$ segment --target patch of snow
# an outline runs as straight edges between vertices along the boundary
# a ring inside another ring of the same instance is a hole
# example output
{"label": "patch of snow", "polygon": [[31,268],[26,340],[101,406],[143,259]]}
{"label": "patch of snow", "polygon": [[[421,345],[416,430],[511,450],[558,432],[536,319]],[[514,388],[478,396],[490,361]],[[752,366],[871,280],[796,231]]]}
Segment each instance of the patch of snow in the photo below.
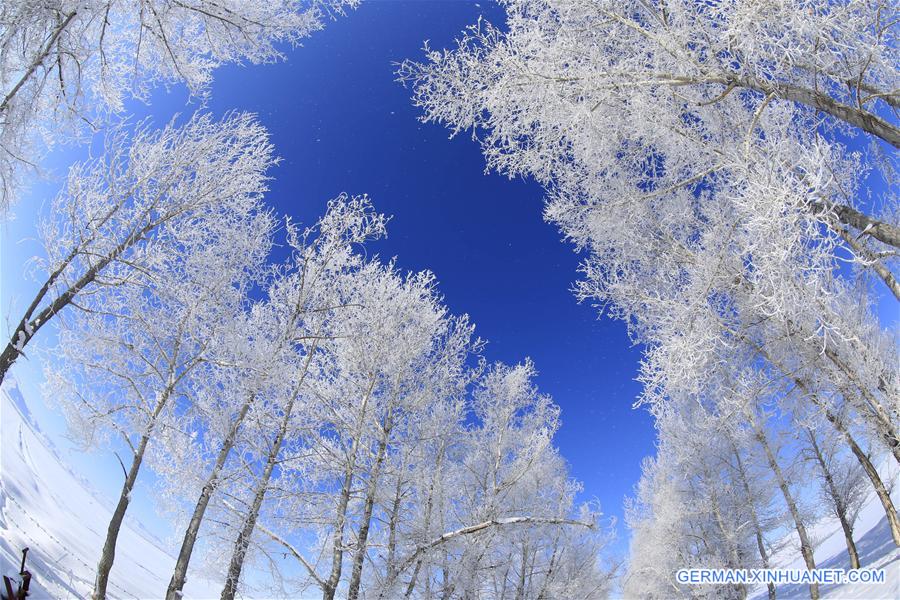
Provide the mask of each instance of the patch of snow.
{"label": "patch of snow", "polygon": [[[885,583],[873,584],[820,585],[820,598],[855,600],[900,600],[900,549],[894,545],[883,507],[873,491],[867,499],[854,526],[854,536],[862,569],[883,569],[885,573]],[[816,567],[823,569],[850,569],[850,562],[842,529],[836,517],[829,517],[821,520],[810,529],[810,535],[816,545],[815,550]],[[799,550],[797,535],[794,531],[781,545],[772,558],[773,567],[784,569],[805,569],[805,564]],[[777,585],[777,598],[801,599],[810,597],[808,585]],[[878,470],[887,481],[897,476],[897,467],[893,460],[885,459]],[[765,600],[768,594],[764,585],[753,591],[752,600]],[[895,489],[892,495],[895,505],[900,504],[900,493]]]}
{"label": "patch of snow", "polygon": [[27,342],[27,338],[24,331],[20,330],[18,333],[17,340],[14,346],[15,350],[20,353],[23,349]]}
{"label": "patch of snow", "polygon": [[[29,547],[26,566],[33,576],[30,597],[37,598],[88,598],[92,589],[96,568],[111,512],[107,501],[102,500],[60,460],[52,445],[30,422],[24,400],[13,385],[5,385],[0,392],[0,548],[0,573],[11,577],[18,572],[22,548]],[[173,549],[164,549],[138,523],[130,523],[127,517],[118,538],[115,563],[111,575],[108,596],[112,599],[163,597],[174,567]],[[203,578],[194,572],[185,590],[185,598],[218,598],[223,584]]]}

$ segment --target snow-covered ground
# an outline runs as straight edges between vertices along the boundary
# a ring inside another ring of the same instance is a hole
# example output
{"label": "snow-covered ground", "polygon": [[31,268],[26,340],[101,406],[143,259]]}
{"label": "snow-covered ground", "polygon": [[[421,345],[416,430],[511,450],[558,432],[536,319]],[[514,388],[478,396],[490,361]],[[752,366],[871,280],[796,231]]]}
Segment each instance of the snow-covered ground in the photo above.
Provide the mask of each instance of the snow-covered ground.
{"label": "snow-covered ground", "polygon": [[[33,574],[31,598],[39,599],[86,598],[90,596],[96,566],[112,509],[91,488],[90,484],[71,471],[60,458],[59,454],[33,421],[24,398],[12,382],[6,382],[0,394],[0,573],[11,576],[18,572],[22,548],[29,547],[26,566]],[[150,599],[163,597],[175,562],[171,551],[141,526],[127,518],[119,536],[116,557],[109,588],[109,597]],[[218,598],[222,586],[190,572],[184,595],[190,598]]]}
{"label": "snow-covered ground", "polygon": [[[894,545],[883,509],[875,494],[871,493],[866,500],[855,525],[854,534],[862,568],[885,569],[885,582],[881,584],[820,585],[821,598],[848,600],[896,600],[900,599],[900,549]],[[825,518],[810,529],[810,535],[816,545],[815,556],[817,568],[825,569],[850,569],[850,564],[842,530],[837,518]],[[795,532],[772,558],[774,567],[786,569],[804,569],[805,565],[799,551],[799,543]],[[778,599],[809,598],[808,585],[778,586],[777,595]],[[896,476],[896,468],[892,460],[883,460],[881,473]],[[760,600],[767,597],[765,586],[756,591],[754,598]],[[900,494],[896,488],[892,496],[895,504],[900,504]]]}

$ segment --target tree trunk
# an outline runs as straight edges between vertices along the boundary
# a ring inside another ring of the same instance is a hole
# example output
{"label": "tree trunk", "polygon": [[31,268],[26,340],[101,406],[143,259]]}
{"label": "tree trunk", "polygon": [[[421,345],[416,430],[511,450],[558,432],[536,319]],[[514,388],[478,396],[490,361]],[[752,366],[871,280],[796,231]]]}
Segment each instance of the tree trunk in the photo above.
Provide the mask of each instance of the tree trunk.
{"label": "tree trunk", "polygon": [[855,441],[847,430],[843,426],[839,430],[844,434],[853,453],[863,467],[872,484],[879,499],[884,509],[894,543],[898,547],[900,547],[900,520],[891,498],[879,474],[869,458],[859,445]]}
{"label": "tree trunk", "polygon": [[455,588],[455,584],[450,582],[450,569],[445,560],[443,561],[442,572],[442,583],[443,585],[441,593],[441,600],[451,600],[453,592]]}
{"label": "tree trunk", "polygon": [[[442,443],[435,462],[435,466],[429,487],[429,492],[426,504],[423,527],[426,536],[429,534],[434,501],[434,493],[437,482],[438,474],[441,472],[445,448]],[[425,556],[421,556],[415,561],[415,566],[406,590],[404,597],[409,598],[414,590],[420,570]],[[395,579],[399,574],[399,568],[394,574]]]}
{"label": "tree trunk", "polygon": [[520,570],[516,588],[516,600],[525,600],[526,584],[526,573],[528,552],[527,545],[523,545],[522,554],[522,558],[520,566]]}
{"label": "tree trunk", "polygon": [[[20,326],[13,333],[11,340],[0,354],[0,384],[2,384],[6,374],[20,354],[24,354],[20,348],[24,348],[24,345],[31,337],[20,338],[20,332],[24,333],[24,328]],[[17,348],[18,340],[23,338],[23,343]]]}
{"label": "tree trunk", "polygon": [[537,600],[547,600],[547,592],[550,585],[553,580],[559,544],[559,536],[557,533],[554,538],[553,547],[553,551],[550,558],[542,587],[537,597]]}
{"label": "tree trunk", "polygon": [[[397,559],[397,532],[400,521],[400,514],[402,490],[403,481],[402,476],[404,465],[402,462],[397,477],[397,483],[391,509],[388,527],[388,536],[386,566],[386,581],[392,582],[396,579]],[[378,597],[383,598],[384,592]]]}
{"label": "tree trunk", "polygon": [[81,277],[34,317],[34,313],[52,287],[65,269],[84,248],[79,248],[71,252],[61,264],[48,278],[37,293],[12,334],[10,340],[0,355],[0,385],[8,371],[38,330],[60,311],[71,303],[82,290],[94,281],[102,270],[161,223],[158,219],[132,233],[105,256],[84,273]]}
{"label": "tree trunk", "polygon": [[351,446],[349,461],[346,467],[337,509],[335,527],[332,539],[332,565],[329,577],[326,581],[323,592],[323,600],[333,600],[340,580],[342,570],[344,546],[343,539],[344,529],[346,522],[346,514],[349,502],[356,463],[358,448],[360,442],[369,400],[377,380],[373,377],[363,399],[359,416]]}
{"label": "tree trunk", "polygon": [[92,600],[105,600],[110,571],[114,562],[117,539],[125,514],[131,499],[131,493],[134,487],[150,437],[151,437],[159,415],[167,402],[172,390],[172,386],[168,386],[161,395],[135,451],[132,464],[126,476],[118,502],[111,518],[98,565],[94,589],[92,595]]}
{"label": "tree trunk", "polygon": [[829,205],[836,215],[840,222],[855,228],[860,231],[865,231],[867,235],[879,240],[884,243],[900,249],[900,227],[885,222],[874,218],[855,209],[846,205],[834,203]]}
{"label": "tree trunk", "polygon": [[[299,379],[291,392],[279,430],[269,452],[264,470],[254,496],[250,511],[246,517],[243,525],[234,546],[226,580],[221,596],[221,600],[234,600],[243,564],[258,517],[263,502],[268,489],[269,482],[287,431],[294,406],[307,376],[312,359],[316,352],[318,346],[315,342],[310,348],[304,362]],[[316,335],[321,332],[317,330]]]}
{"label": "tree trunk", "polygon": [[289,402],[279,430],[268,455],[265,467],[255,493],[253,501],[249,512],[245,519],[234,546],[224,588],[221,594],[221,600],[234,600],[244,561],[262,504],[266,495],[271,477],[286,434],[293,406],[296,399],[296,394]]}
{"label": "tree trunk", "polygon": [[[761,559],[763,568],[768,570],[769,566],[769,558],[766,550],[760,522],[755,508],[755,504],[740,454],[732,441],[732,449],[735,456],[738,469],[739,478],[746,497],[751,517],[751,521],[754,528],[758,551]],[[768,582],[767,585],[768,596],[770,600],[775,600],[776,596],[776,589],[773,583]]]}
{"label": "tree trunk", "polygon": [[[816,570],[813,549],[807,531],[800,515],[799,510],[778,463],[766,439],[765,435],[759,428],[749,410],[746,411],[748,420],[754,429],[757,440],[764,449],[770,467],[776,476],[776,480],[788,507],[800,539],[801,553],[808,570]],[[810,594],[811,600],[818,600],[819,596],[818,584],[813,582],[810,586]]]}
{"label": "tree trunk", "polygon": [[835,509],[835,513],[838,517],[844,533],[851,564],[851,568],[856,569],[860,568],[859,558],[853,538],[852,525],[848,520],[846,507],[840,496],[835,484],[830,470],[826,462],[814,435],[811,429],[806,428],[806,432],[815,456],[817,462],[823,474],[826,483],[826,487]]}
{"label": "tree trunk", "polygon": [[737,84],[766,94],[773,93],[784,99],[799,103],[831,115],[836,118],[880,138],[896,148],[900,148],[900,130],[888,122],[868,111],[844,104],[821,92],[786,83],[762,83],[755,79],[744,78],[733,80]]}
{"label": "tree trunk", "polygon": [[332,568],[323,593],[323,600],[333,600],[340,580],[343,560],[343,533],[346,520],[346,515],[351,489],[353,475],[352,470],[348,468],[345,472],[345,476],[342,485],[337,511],[337,519],[332,538]]}
{"label": "tree trunk", "polygon": [[853,537],[853,532],[845,518],[841,518],[841,524],[844,532],[846,545],[848,550],[848,554],[850,558],[850,564],[852,569],[857,569],[861,568],[860,560]]}
{"label": "tree trunk", "polygon": [[375,463],[369,478],[364,507],[353,560],[353,566],[348,591],[348,600],[357,600],[361,581],[361,575],[367,548],[367,541],[381,467],[384,459],[387,447],[387,440],[390,434],[391,426],[389,422],[385,427],[384,436],[379,443]]}
{"label": "tree trunk", "polygon": [[842,421],[822,404],[815,396],[811,396],[814,402],[823,409],[826,418],[845,439],[854,455],[865,471],[884,509],[893,540],[896,546],[900,547],[900,520],[891,498],[878,472],[867,455],[858,444]]}
{"label": "tree trunk", "polygon": [[252,395],[243,405],[239,414],[229,431],[221,447],[214,466],[202,490],[184,537],[183,541],[167,591],[166,600],[179,600],[182,596],[181,592],[185,582],[188,566],[204,514],[212,495],[218,484],[218,477],[232,449],[242,422],[246,415],[253,400]]}
{"label": "tree trunk", "polygon": [[[731,73],[710,77],[694,77],[667,73],[659,74],[659,78],[675,85],[696,84],[715,84],[740,87],[753,90],[766,95],[773,94],[777,97],[804,105],[817,111],[821,111],[879,138],[895,147],[900,149],[900,129],[867,110],[845,104],[820,91],[789,83],[763,81],[755,77],[741,77]],[[622,22],[626,21],[621,17],[610,15]]]}

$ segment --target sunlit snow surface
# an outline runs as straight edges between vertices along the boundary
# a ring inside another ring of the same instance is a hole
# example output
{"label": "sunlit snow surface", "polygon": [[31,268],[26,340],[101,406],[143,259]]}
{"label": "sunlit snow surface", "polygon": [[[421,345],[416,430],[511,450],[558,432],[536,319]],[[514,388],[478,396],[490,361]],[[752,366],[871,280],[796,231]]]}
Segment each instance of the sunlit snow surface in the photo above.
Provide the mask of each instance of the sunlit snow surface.
{"label": "sunlit snow surface", "polygon": [[[848,600],[896,600],[900,599],[900,549],[894,546],[882,505],[873,492],[867,498],[854,528],[854,534],[862,568],[884,569],[886,577],[884,584],[820,585],[821,598]],[[815,546],[815,559],[818,568],[833,568],[850,569],[850,564],[842,530],[837,518],[828,518],[821,521],[809,530]],[[788,569],[804,569],[805,565],[799,551],[799,543],[795,533],[772,558],[773,566]],[[778,586],[777,599],[809,599],[808,585],[794,586]],[[887,482],[898,473],[893,458],[884,458],[878,471]],[[900,480],[891,495],[896,506],[900,503]],[[753,593],[754,600],[768,598],[764,586]]]}
{"label": "sunlit snow surface", "polygon": [[[112,508],[90,491],[90,486],[67,468],[46,438],[32,422],[24,399],[11,381],[6,381],[0,395],[0,537],[0,573],[11,576],[17,573],[23,547],[30,547],[26,567],[33,575],[30,598],[89,598],[95,571]],[[110,598],[131,598],[150,599],[163,598],[175,561],[150,534],[128,521],[128,516],[120,532],[108,593]],[[222,586],[190,573],[185,588],[185,598],[218,598]]]}

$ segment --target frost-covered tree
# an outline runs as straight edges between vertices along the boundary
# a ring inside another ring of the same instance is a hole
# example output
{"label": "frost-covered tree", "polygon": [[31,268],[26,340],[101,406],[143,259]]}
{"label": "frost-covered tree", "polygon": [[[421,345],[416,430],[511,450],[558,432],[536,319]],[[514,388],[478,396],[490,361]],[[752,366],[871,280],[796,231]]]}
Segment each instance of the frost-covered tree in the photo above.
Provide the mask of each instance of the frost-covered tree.
{"label": "frost-covered tree", "polygon": [[807,458],[816,465],[818,475],[820,479],[820,493],[825,505],[829,507],[831,513],[839,520],[845,539],[851,568],[859,569],[861,565],[853,534],[854,525],[866,497],[867,489],[864,472],[858,462],[841,455],[843,446],[834,434],[825,435],[807,426],[804,431],[809,445]]}
{"label": "frost-covered tree", "polygon": [[[743,301],[720,298],[713,303],[704,303],[692,298],[661,303],[669,309],[655,318],[658,326],[654,336],[660,341],[649,346],[642,368],[642,378],[645,384],[643,400],[655,414],[663,410],[672,398],[694,397],[721,414],[742,415],[742,402],[732,400],[734,374],[742,368],[761,377],[758,393],[782,407],[784,413],[795,418],[810,414],[829,424],[840,436],[864,471],[883,506],[895,542],[900,544],[900,529],[896,510],[885,485],[861,439],[869,438],[878,446],[887,446],[897,459],[899,447],[889,418],[881,418],[879,406],[890,406],[893,400],[890,350],[891,342],[870,319],[871,315],[864,302],[855,303],[849,298],[841,305],[832,305],[835,314],[845,319],[844,324],[866,325],[869,343],[864,347],[852,338],[828,341],[830,334],[813,328],[815,315],[797,310],[795,317],[779,324],[758,307],[761,300],[751,301],[752,296],[740,297],[738,289],[734,294]],[[851,369],[837,356],[839,352],[858,366]],[[859,374],[869,373],[869,385],[860,385]],[[800,299],[806,294],[798,284],[793,289]],[[818,336],[822,339],[814,345],[809,342]],[[820,343],[831,344],[822,351]],[[798,325],[804,322],[809,325],[801,329]],[[702,256],[692,253],[698,261]]]}
{"label": "frost-covered tree", "polygon": [[[414,86],[414,102],[424,110],[424,119],[447,124],[455,133],[470,129],[481,144],[490,167],[512,176],[532,176],[548,189],[545,216],[587,255],[578,294],[628,322],[632,335],[648,347],[642,375],[650,395],[661,404],[683,394],[709,394],[709,366],[729,362],[737,373],[761,360],[804,385],[796,400],[825,413],[838,416],[847,404],[870,436],[900,459],[898,381],[895,340],[881,331],[876,315],[875,286],[882,283],[898,299],[900,292],[892,267],[899,244],[892,161],[886,156],[898,143],[897,128],[886,115],[896,106],[897,70],[891,49],[894,32],[882,3],[839,2],[819,5],[733,1],[718,4],[547,0],[534,2],[509,0],[504,30],[479,21],[451,51],[428,51],[424,63],[404,62],[399,76]],[[849,258],[863,282],[856,287],[838,266]],[[896,513],[879,491],[897,540]],[[846,422],[828,419],[857,448]],[[870,143],[864,152],[850,137],[864,134]],[[883,490],[875,471],[866,469],[876,490]]]}
{"label": "frost-covered tree", "polygon": [[284,446],[292,436],[296,445],[295,452],[304,451],[317,444],[323,427],[314,410],[316,381],[330,376],[335,354],[334,346],[342,339],[357,339],[362,333],[353,327],[354,311],[365,304],[368,286],[358,280],[369,266],[363,255],[355,251],[352,245],[383,235],[385,217],[373,213],[366,198],[341,198],[329,205],[329,210],[319,225],[315,242],[306,242],[295,236],[292,244],[296,252],[296,268],[276,281],[268,295],[282,313],[276,321],[287,329],[276,335],[290,342],[288,350],[292,351],[299,366],[287,379],[288,391],[283,396],[276,427],[267,433],[266,451],[262,456],[265,466],[254,486],[254,493],[235,542],[222,599],[234,598],[245,557]]}
{"label": "frost-covered tree", "polygon": [[[474,375],[464,363],[475,348],[468,320],[450,317],[436,295],[431,274],[400,275],[389,265],[372,262],[353,272],[344,272],[342,289],[353,290],[330,319],[328,335],[321,335],[314,373],[309,373],[297,401],[295,417],[286,431],[280,423],[285,400],[273,399],[266,409],[275,416],[254,421],[251,438],[236,449],[239,475],[216,491],[230,525],[221,533],[239,536],[230,564],[255,556],[275,569],[272,579],[284,595],[317,588],[325,597],[459,597],[471,592],[494,598],[511,593],[519,597],[602,596],[609,590],[611,574],[600,558],[610,532],[597,524],[597,511],[574,505],[578,485],[567,477],[567,468],[551,444],[558,408],[532,388],[532,365],[493,368],[470,398],[465,388]],[[287,551],[301,567],[301,579],[286,580],[270,557]],[[299,376],[280,369],[282,387]],[[222,529],[219,512],[208,529]],[[239,586],[227,583],[223,595],[235,593]],[[286,433],[280,453],[273,452],[279,437]],[[277,470],[264,467],[274,455]]]}
{"label": "frost-covered tree", "polygon": [[[848,151],[835,130],[846,123],[839,112],[823,121],[789,90],[802,83],[820,96],[849,101],[842,88],[824,82],[839,64],[827,57],[853,49],[872,61],[841,63],[843,69],[859,64],[854,80],[884,86],[887,91],[866,98],[872,110],[893,97],[895,70],[885,63],[890,30],[881,31],[879,5],[835,4],[817,11],[785,4],[773,12],[784,16],[778,37],[757,26],[758,4],[735,1],[709,8],[689,2],[672,4],[550,1],[533,3],[508,2],[508,33],[482,23],[468,33],[453,52],[430,52],[425,64],[405,63],[400,75],[416,84],[415,102],[425,109],[425,119],[448,123],[455,131],[470,129],[481,138],[489,166],[511,175],[532,175],[549,188],[548,215],[574,243],[591,251],[581,295],[609,303],[626,318],[653,319],[638,312],[652,307],[627,305],[621,279],[635,278],[645,293],[668,298],[693,282],[702,290],[712,283],[684,256],[667,261],[662,257],[699,250],[716,235],[728,252],[748,264],[742,269],[723,268],[722,279],[743,276],[766,302],[770,317],[792,317],[794,309],[782,279],[785,272],[800,281],[833,270],[835,258],[849,251],[883,277],[896,296],[900,291],[888,267],[865,250],[860,239],[879,232],[879,252],[896,250],[898,227],[867,217],[846,203],[859,203],[861,174],[873,169],[891,183],[890,168],[868,155]],[[828,313],[839,292],[805,281],[815,293],[809,307],[818,313],[832,338],[858,334]],[[743,85],[750,72],[773,81],[766,93]],[[890,212],[894,195],[891,186],[875,202]],[[708,78],[731,69],[736,80],[720,84]],[[809,71],[795,66],[808,50],[807,65],[825,62]],[[830,36],[814,39],[824,22]],[[856,231],[848,236],[839,223]]]}
{"label": "frost-covered tree", "polygon": [[685,568],[721,566],[716,548],[708,538],[705,515],[693,510],[697,488],[685,484],[697,476],[692,463],[682,461],[677,452],[678,440],[661,434],[658,445],[659,449],[655,457],[645,459],[642,468],[642,476],[635,487],[635,496],[626,503],[626,521],[632,533],[627,569],[623,578],[623,591],[628,598],[660,598],[715,594],[715,590],[708,587],[691,589],[678,582],[675,575],[678,569]]}
{"label": "frost-covered tree", "polygon": [[271,221],[267,214],[250,212],[244,221],[223,221],[204,226],[194,220],[179,237],[172,229],[173,241],[178,239],[178,250],[160,254],[137,279],[102,288],[78,300],[78,310],[68,319],[60,338],[61,362],[49,366],[47,378],[54,396],[62,404],[72,429],[89,445],[113,436],[126,444],[131,454],[122,489],[109,524],[98,567],[93,598],[105,598],[109,575],[114,561],[117,537],[150,445],[156,443],[157,436],[171,437],[171,432],[184,429],[185,404],[192,403],[195,378],[203,372],[202,365],[220,360],[214,348],[223,328],[240,314],[247,286],[258,273],[269,250]]}
{"label": "frost-covered tree", "polygon": [[59,141],[68,140],[89,128],[97,130],[131,98],[146,100],[154,86],[183,83],[194,96],[207,93],[213,70],[222,64],[267,62],[281,58],[284,45],[293,45],[323,26],[323,21],[359,4],[357,0],[284,0],[260,2],[192,0],[185,2],[164,0],[22,0],[0,5],[0,213],[5,215],[21,189],[26,172],[35,167],[44,149]]}
{"label": "frost-covered tree", "polygon": [[[338,464],[336,469],[342,476],[339,498],[333,527],[332,568],[326,583],[340,581],[345,546],[351,538],[347,598],[358,598],[362,582],[363,568],[369,561],[369,535],[379,527],[374,520],[381,514],[380,499],[396,465],[390,459],[405,444],[414,443],[416,420],[432,406],[459,396],[466,382],[465,362],[471,351],[473,329],[465,317],[455,318],[449,315],[436,291],[434,276],[427,272],[400,278],[390,266],[360,275],[374,278],[358,301],[362,306],[350,331],[361,329],[364,335],[353,335],[336,343],[338,367],[350,375],[340,379],[362,383],[356,394],[333,393],[329,399],[334,417],[326,421],[336,434]],[[356,499],[352,489],[358,485],[363,492]],[[352,402],[348,407],[345,401],[360,396],[363,402]],[[335,593],[326,588],[323,596]]]}
{"label": "frost-covered tree", "polygon": [[311,380],[302,396],[303,409],[315,426],[303,434],[301,445],[311,454],[304,469],[282,470],[267,512],[268,528],[281,523],[283,535],[265,534],[283,545],[290,536],[313,530],[320,545],[313,555],[328,557],[321,571],[304,563],[307,578],[328,598],[339,592],[354,597],[360,594],[370,545],[369,534],[378,535],[384,489],[393,483],[397,457],[410,451],[415,439],[413,426],[441,402],[460,395],[465,379],[464,362],[471,348],[471,328],[466,319],[451,318],[435,291],[433,274],[425,273],[403,276],[391,265],[373,261],[365,263],[355,258],[359,270],[340,272],[339,294],[332,303],[339,306],[328,325],[328,338],[321,341],[317,376]]}
{"label": "frost-covered tree", "polygon": [[[835,127],[860,129],[896,147],[900,141],[897,127],[882,118],[883,110],[896,106],[898,83],[892,45],[895,36],[886,3],[841,2],[818,6],[781,2],[766,5],[738,0],[708,6],[685,0],[673,3],[558,0],[526,1],[504,1],[508,13],[505,31],[482,21],[468,30],[453,51],[428,51],[425,63],[404,62],[400,76],[415,86],[414,102],[425,110],[425,119],[445,123],[456,132],[470,129],[480,137],[490,167],[515,175],[530,175],[557,188],[547,214],[578,242],[631,223],[622,213],[653,209],[656,197],[671,202],[685,199],[684,190],[729,188],[730,169],[746,161],[760,132],[785,145],[784,151],[821,144],[827,154],[844,152],[829,141]],[[829,210],[838,221],[896,247],[900,240],[897,227],[874,219],[835,199],[838,185],[853,179],[842,171],[824,179],[813,170],[802,167],[788,172],[811,189],[795,198],[796,206],[810,212]],[[593,232],[581,228],[588,213],[594,216]],[[768,146],[767,157],[780,162],[779,152]],[[775,165],[767,160],[760,166],[770,173]],[[769,111],[788,117],[769,119]]]}
{"label": "frost-covered tree", "polygon": [[[579,489],[552,443],[559,408],[533,388],[534,370],[530,363],[514,368],[496,366],[482,377],[483,365],[472,361],[481,347],[467,318],[450,315],[429,272],[405,274],[358,249],[358,245],[383,235],[386,218],[374,212],[367,198],[339,197],[316,225],[303,231],[289,224],[286,231],[292,257],[267,272],[262,298],[247,309],[238,301],[231,316],[217,320],[201,361],[193,367],[170,414],[171,426],[157,427],[148,456],[161,480],[161,496],[186,527],[167,597],[179,598],[196,545],[205,537],[207,547],[231,547],[233,551],[209,556],[226,578],[222,598],[237,596],[246,562],[268,564],[272,574],[269,591],[288,596],[317,589],[326,597],[431,597],[438,588],[453,597],[475,590],[498,598],[511,591],[522,597],[606,594],[612,574],[600,557],[611,532],[598,526],[596,509],[574,506]],[[301,576],[285,575],[275,557],[295,557]],[[502,570],[492,560],[501,557],[517,561],[515,568]],[[495,473],[489,486],[474,470]],[[491,557],[482,553],[485,542],[493,548]]]}
{"label": "frost-covered tree", "polygon": [[671,407],[656,416],[659,442],[656,459],[646,459],[634,497],[627,505],[626,516],[633,533],[629,564],[624,580],[625,593],[630,597],[666,597],[686,595],[701,597],[746,597],[749,591],[745,586],[688,586],[677,581],[675,575],[678,569],[696,567],[737,569],[768,567],[772,548],[768,540],[781,532],[784,520],[778,505],[770,469],[750,432],[744,431],[729,417],[709,413],[694,402],[678,410]]}
{"label": "frost-covered tree", "polygon": [[[367,198],[342,196],[330,202],[326,215],[315,226],[302,231],[288,224],[288,242],[293,252],[289,265],[285,265],[268,285],[266,302],[257,304],[225,341],[231,355],[217,370],[204,417],[209,439],[205,452],[211,464],[191,516],[167,594],[176,598],[182,589],[195,542],[210,500],[220,485],[235,446],[246,446],[246,421],[255,422],[250,435],[268,436],[271,428],[287,428],[265,420],[265,414],[284,409],[288,424],[292,411],[280,405],[284,398],[300,393],[299,387],[314,370],[313,358],[331,333],[343,323],[341,312],[347,310],[346,282],[351,272],[362,265],[362,260],[352,246],[378,237],[384,233],[384,217],[373,212]],[[245,534],[239,544],[243,548],[249,534]],[[172,472],[173,480],[180,476],[177,469]]]}
{"label": "frost-covered tree", "polygon": [[[145,285],[190,252],[201,254],[207,241],[231,238],[234,257],[244,254],[255,257],[273,225],[260,200],[266,188],[266,170],[275,162],[265,129],[249,114],[233,114],[217,121],[207,114],[197,114],[182,124],[174,122],[157,131],[144,124],[131,131],[122,128],[110,132],[103,155],[71,167],[65,188],[52,203],[49,214],[38,227],[46,255],[36,260],[36,271],[42,274],[40,287],[12,328],[11,338],[0,356],[0,382],[40,329],[66,308],[90,303],[90,297],[119,286]],[[208,264],[213,269],[229,265]]]}
{"label": "frost-covered tree", "polygon": [[599,513],[587,506],[576,507],[574,498],[579,486],[567,477],[567,469],[551,442],[558,425],[558,407],[545,395],[539,394],[533,384],[534,366],[529,362],[513,367],[496,365],[483,374],[472,396],[472,418],[476,422],[457,443],[440,455],[440,464],[447,470],[444,482],[428,481],[424,527],[445,531],[430,541],[415,529],[411,552],[393,569],[399,588],[387,587],[382,597],[400,595],[392,589],[402,590],[406,597],[519,597],[603,597],[609,590],[611,577],[607,567],[601,564],[601,551],[610,533],[598,523]]}

